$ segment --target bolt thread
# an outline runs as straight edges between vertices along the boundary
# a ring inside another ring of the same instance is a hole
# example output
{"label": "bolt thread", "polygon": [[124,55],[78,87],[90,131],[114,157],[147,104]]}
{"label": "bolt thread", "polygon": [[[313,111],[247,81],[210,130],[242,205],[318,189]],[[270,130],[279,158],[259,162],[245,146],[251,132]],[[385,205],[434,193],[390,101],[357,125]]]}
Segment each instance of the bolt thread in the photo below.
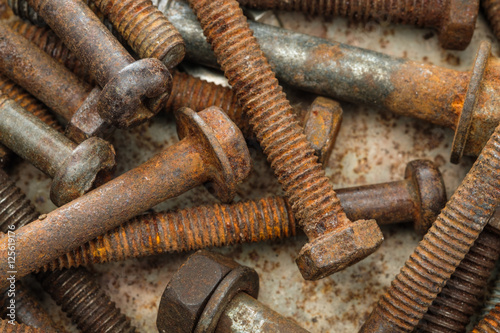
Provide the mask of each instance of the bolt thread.
{"label": "bolt thread", "polygon": [[285,200],[280,197],[271,197],[258,200],[226,205],[217,204],[186,209],[175,212],[165,212],[143,215],[135,218],[115,229],[72,251],[43,267],[43,271],[75,267],[94,263],[101,263],[177,251],[188,251],[211,247],[217,247],[246,242],[257,242],[295,236],[295,220]]}
{"label": "bolt thread", "polygon": [[481,0],[481,3],[483,8],[485,12],[491,27],[497,39],[500,39],[500,1],[498,0]]}
{"label": "bolt thread", "polygon": [[185,48],[183,40],[180,34],[168,20],[163,13],[153,6],[151,0],[89,0],[95,3],[100,10],[111,22],[120,35],[124,37],[133,50],[138,54],[140,58],[156,58],[160,60],[170,69],[174,67],[180,63],[184,57],[185,53]]}
{"label": "bolt thread", "polygon": [[479,323],[473,330],[472,333],[500,333],[500,304],[497,304]]}
{"label": "bolt thread", "polygon": [[364,326],[365,332],[371,327],[376,327],[382,325],[378,320],[383,320],[386,325],[390,325],[392,329],[404,332],[412,331],[462,260],[497,207],[500,196],[500,127],[497,127],[473,167],[440,214],[435,222],[393,281],[390,289],[381,299]]}
{"label": "bolt thread", "polygon": [[78,327],[82,332],[95,333],[125,333],[136,332],[135,328],[130,325],[130,321],[124,316],[94,280],[92,275],[88,270],[81,268],[76,269],[64,270],[38,274],[37,276],[41,281],[43,286],[52,296],[58,305],[60,305],[65,312],[71,313],[72,319],[76,322]]}
{"label": "bolt thread", "polygon": [[486,226],[485,229],[479,236],[470,250],[455,271],[429,309],[417,327],[417,332],[465,332],[466,328],[470,321],[471,317],[480,304],[480,300],[484,292],[489,278],[497,260],[500,255],[500,236],[494,228]]}
{"label": "bolt thread", "polygon": [[36,11],[29,5],[27,0],[7,0],[8,4],[14,13],[14,14],[23,19],[28,20],[33,24],[41,27],[46,26],[46,24],[42,17],[40,17]]}
{"label": "bolt thread", "polygon": [[[359,21],[366,22],[372,20],[404,24],[410,24],[422,27],[427,26],[436,27],[435,13],[444,10],[444,5],[436,1],[422,0],[417,0],[410,3],[406,1],[380,0],[375,1],[371,0],[360,0],[356,1],[338,0],[249,0],[236,0],[242,5],[250,8],[267,9],[273,9],[291,11],[300,11],[312,15],[322,15],[326,17],[338,16],[345,17],[353,21]],[[441,5],[441,9],[435,7]]]}
{"label": "bolt thread", "polygon": [[55,331],[51,331],[46,329],[38,328],[31,327],[26,325],[17,323],[15,325],[9,324],[10,323],[6,320],[1,320],[0,318],[0,332],[5,333],[44,333],[57,332]]}
{"label": "bolt thread", "polygon": [[481,317],[485,317],[496,305],[500,303],[500,271],[497,271],[496,280],[495,278],[494,284],[490,287],[488,291],[488,295],[486,297],[484,302],[483,307],[481,310]]}
{"label": "bolt thread", "polygon": [[197,15],[208,41],[210,42],[230,84],[248,115],[252,128],[286,193],[296,217],[300,222],[309,238],[315,238],[349,222],[331,185],[301,129],[284,94],[267,61],[259,47],[237,2],[230,1],[189,0],[191,5]]}
{"label": "bolt thread", "polygon": [[32,42],[75,74],[87,82],[95,84],[91,74],[69,50],[55,33],[48,28],[34,26],[26,22],[16,21],[11,24],[12,29]]}

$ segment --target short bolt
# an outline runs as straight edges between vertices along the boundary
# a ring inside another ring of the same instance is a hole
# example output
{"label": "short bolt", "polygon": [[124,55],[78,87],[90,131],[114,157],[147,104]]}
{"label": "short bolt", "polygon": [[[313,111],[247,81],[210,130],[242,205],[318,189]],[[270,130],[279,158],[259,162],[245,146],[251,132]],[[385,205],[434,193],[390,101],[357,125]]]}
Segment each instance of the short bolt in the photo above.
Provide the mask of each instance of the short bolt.
{"label": "short bolt", "polygon": [[[51,294],[58,304],[62,304],[63,309],[82,331],[90,333],[101,332],[135,332],[135,328],[131,327],[130,322],[120,311],[95,281],[91,273],[83,268],[76,270],[62,270],[36,276],[39,281],[43,283],[43,287]],[[40,215],[25,196],[4,171],[0,170],[0,230],[4,232],[14,227],[15,233],[20,228],[36,220]],[[16,295],[16,303],[19,312],[20,306],[20,299]],[[16,313],[17,316],[24,315],[21,313]]]}
{"label": "short bolt", "polygon": [[387,293],[382,297],[359,332],[411,332],[417,325],[460,263],[464,258],[496,209],[499,204],[500,196],[500,127],[499,125],[469,172],[429,230],[393,281]]}
{"label": "short bolt", "polygon": [[332,186],[314,155],[314,151],[306,139],[293,113],[292,109],[248,25],[246,19],[237,2],[233,0],[189,0],[192,6],[229,82],[248,116],[255,134],[284,190],[294,212],[310,241],[302,249],[297,259],[297,264],[304,278],[312,280],[322,278],[356,263],[372,253],[382,244],[383,236],[375,220],[363,220],[353,223],[346,216],[334,191]]}
{"label": "short bolt", "polygon": [[248,267],[240,265],[231,259],[216,253],[205,251],[198,251],[187,260],[172,277],[163,294],[160,302],[156,324],[160,333],[172,332],[177,333],[215,333],[230,332],[234,333],[255,332],[277,332],[306,333],[307,331],[294,322],[273,311],[256,300],[259,289],[259,277],[256,271]]}
{"label": "short bolt", "polygon": [[[491,55],[488,43],[481,45],[472,71],[463,72],[394,57],[379,53],[251,21],[249,25],[263,52],[272,65],[280,82],[320,95],[354,103],[380,107],[400,115],[418,118],[442,126],[452,128],[456,133],[456,139],[452,147],[452,161],[456,162],[463,154],[477,157],[500,121],[500,113],[496,112],[500,106],[500,85],[498,81],[500,74],[500,61]],[[164,8],[164,13],[184,38],[188,59],[212,67],[218,67],[217,59],[203,35],[203,31],[188,5],[182,1],[171,1],[170,6],[163,6],[167,0],[160,0],[159,7]]]}
{"label": "short bolt", "polygon": [[481,0],[481,4],[485,12],[494,34],[498,41],[500,38],[500,20],[499,16],[500,10],[500,1],[498,0]]}
{"label": "short bolt", "polygon": [[109,179],[115,166],[113,146],[99,138],[91,138],[78,145],[74,143],[36,117],[2,94],[0,98],[0,109],[2,116],[0,120],[0,141],[10,149],[23,158],[29,161],[36,167],[53,178],[50,196],[52,201],[58,206],[66,203],[76,198]]}
{"label": "short bolt", "polygon": [[[38,220],[18,230],[16,234],[17,255],[16,260],[16,270],[19,278],[39,268],[62,255],[91,240],[161,202],[178,195],[205,182],[214,195],[226,202],[233,198],[238,183],[248,176],[251,166],[250,155],[244,139],[240,131],[220,109],[214,107],[197,113],[189,109],[181,109],[176,112],[178,133],[181,140],[158,154],[145,163],[46,215],[44,219]],[[6,250],[7,242],[0,242],[0,288],[5,287],[7,267]]]}
{"label": "short bolt", "polygon": [[171,78],[168,70],[161,61],[151,58],[135,61],[132,57],[99,20],[87,5],[82,0],[29,0],[28,2],[63,41],[66,46],[77,56],[85,67],[89,68],[99,85],[103,88],[97,103],[97,109],[101,116],[117,127],[124,128],[142,123],[150,118],[160,110],[169,95],[169,83]]}
{"label": "short bolt", "polygon": [[[282,197],[271,197],[258,200],[222,205],[218,204],[190,208],[174,212],[163,212],[141,215],[60,257],[44,267],[44,271],[81,266],[172,252],[190,251],[210,247],[217,247],[247,242],[255,242],[285,238],[295,236],[297,223],[286,199]],[[440,172],[432,162],[424,160],[411,161],[407,166],[405,175],[406,179],[401,181],[335,190],[349,219],[370,219],[376,217],[379,224],[400,223],[413,221],[416,231],[422,234],[430,227],[446,203],[446,192]]]}
{"label": "short bolt", "polygon": [[441,1],[419,0],[410,4],[405,2],[393,2],[389,0],[366,1],[368,0],[354,2],[346,0],[246,0],[237,0],[243,6],[259,9],[273,9],[293,11],[302,11],[311,15],[322,15],[328,17],[337,16],[346,17],[353,21],[367,22],[373,20],[380,22],[391,22],[401,24],[409,24],[421,27],[432,28],[438,31],[440,44],[444,49],[463,50],[469,45],[472,38],[479,10],[479,0],[449,0]]}

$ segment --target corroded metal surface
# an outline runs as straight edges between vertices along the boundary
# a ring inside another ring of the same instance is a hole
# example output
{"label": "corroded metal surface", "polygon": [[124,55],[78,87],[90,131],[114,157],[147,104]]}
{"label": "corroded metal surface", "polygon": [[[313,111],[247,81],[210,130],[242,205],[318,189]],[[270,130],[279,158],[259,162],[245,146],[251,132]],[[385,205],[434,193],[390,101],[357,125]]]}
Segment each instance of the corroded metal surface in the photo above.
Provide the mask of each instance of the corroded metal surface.
{"label": "corroded metal surface", "polygon": [[56,331],[54,330],[50,330],[38,328],[31,327],[23,324],[18,324],[14,325],[10,324],[7,320],[0,320],[0,331],[4,333],[56,333]]}
{"label": "corroded metal surface", "polygon": [[477,326],[470,332],[474,333],[496,333],[500,332],[500,304],[497,304],[485,317]]}
{"label": "corroded metal surface", "polygon": [[481,0],[481,4],[486,14],[491,27],[497,39],[500,39],[500,19],[499,15],[500,11],[500,1],[498,0]]}
{"label": "corroded metal surface", "polygon": [[470,43],[475,27],[479,9],[479,0],[447,0],[443,1],[419,0],[412,3],[386,0],[379,0],[371,1],[367,0],[359,1],[336,0],[237,0],[243,6],[260,9],[273,9],[303,11],[312,15],[335,16],[346,17],[353,21],[360,21],[365,22],[373,20],[384,23],[391,22],[403,24],[411,24],[421,27],[430,27],[438,31],[441,46],[448,49],[461,50],[465,49]]}

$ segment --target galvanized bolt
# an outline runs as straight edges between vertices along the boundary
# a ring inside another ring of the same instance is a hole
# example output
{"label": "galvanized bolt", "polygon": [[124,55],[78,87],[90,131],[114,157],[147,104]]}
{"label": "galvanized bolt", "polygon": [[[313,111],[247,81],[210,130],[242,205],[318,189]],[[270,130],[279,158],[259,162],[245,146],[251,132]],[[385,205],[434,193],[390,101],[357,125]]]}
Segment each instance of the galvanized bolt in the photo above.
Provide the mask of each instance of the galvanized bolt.
{"label": "galvanized bolt", "polygon": [[497,40],[500,39],[500,21],[499,17],[500,9],[500,1],[498,0],[481,0],[481,4],[486,14],[488,20],[495,36],[496,36]]}
{"label": "galvanized bolt", "polygon": [[246,266],[242,266],[228,258],[216,253],[205,251],[198,251],[187,260],[172,277],[163,294],[160,302],[156,324],[158,329],[162,333],[170,332],[181,333],[215,333],[230,332],[234,333],[253,332],[280,332],[303,333],[308,332],[294,322],[273,311],[256,300],[259,289],[259,277],[256,271]]}
{"label": "galvanized bolt", "polygon": [[353,21],[367,22],[374,20],[378,22],[391,22],[401,24],[409,24],[421,27],[432,28],[438,31],[440,44],[443,48],[457,50],[464,50],[469,44],[472,38],[479,10],[479,0],[452,0],[438,1],[422,0],[415,3],[397,2],[386,0],[367,1],[325,0],[237,0],[243,6],[259,9],[271,9],[301,11],[313,15],[322,15],[328,17],[337,16],[346,17]]}
{"label": "galvanized bolt", "polygon": [[[249,25],[267,59],[272,65],[280,82],[317,94],[358,104],[377,106],[398,114],[417,118],[455,130],[456,138],[452,148],[452,161],[456,162],[463,154],[477,157],[500,121],[500,101],[497,97],[500,93],[500,60],[491,56],[488,43],[481,45],[472,72],[463,72],[394,57],[275,27],[250,21]],[[212,67],[219,67],[210,45],[206,42],[199,24],[188,5],[181,1],[172,1],[170,7],[165,7],[164,13],[182,35],[186,45],[187,57],[191,60]],[[166,0],[161,0],[158,7],[162,8]]]}
{"label": "galvanized bolt", "polygon": [[[135,328],[131,327],[129,321],[120,311],[94,280],[92,274],[83,268],[76,270],[62,270],[36,276],[38,280],[42,282],[44,287],[54,298],[58,304],[62,304],[63,309],[82,331],[92,333],[101,332],[105,333],[117,332],[135,332]],[[20,228],[34,221],[39,214],[25,196],[4,171],[0,170],[0,231],[5,232],[10,226],[14,226],[15,233]],[[21,308],[22,301],[17,293],[16,298],[17,311],[16,316],[22,315]],[[32,318],[28,318],[32,324]]]}
{"label": "galvanized bolt", "polygon": [[473,166],[446,206],[393,281],[388,291],[381,299],[359,332],[409,332],[413,330],[467,253],[494,212],[499,204],[500,196],[500,126],[498,126]]}
{"label": "galvanized bolt", "polygon": [[[244,138],[239,130],[220,109],[213,107],[198,113],[188,109],[177,110],[177,124],[180,141],[161,152],[142,165],[101,186],[81,197],[51,212],[42,220],[38,220],[18,230],[16,234],[16,268],[18,278],[38,269],[49,262],[106,232],[151,207],[206,182],[212,192],[222,201],[230,201],[234,195],[237,186],[250,172],[251,162]],[[4,287],[7,269],[6,242],[0,242],[0,289]]]}
{"label": "galvanized bolt", "polygon": [[[210,247],[217,247],[247,242],[255,242],[285,238],[294,236],[296,232],[296,221],[287,200],[282,197],[270,197],[257,200],[225,205],[220,204],[190,208],[174,212],[162,212],[138,216],[126,223],[67,253],[45,266],[43,270],[53,270],[128,259],[170,252],[190,251]],[[429,160],[416,160],[408,163],[405,174],[405,180],[387,183],[335,190],[349,219],[368,219],[376,217],[379,224],[401,223],[412,221],[417,232],[425,233],[446,203],[445,187],[439,170]]]}
{"label": "galvanized bolt", "polygon": [[218,59],[240,103],[249,117],[249,121],[276,175],[284,190],[294,212],[310,241],[302,249],[296,260],[304,279],[317,279],[327,276],[359,261],[375,251],[382,244],[383,236],[375,220],[363,220],[352,223],[345,215],[332,186],[314,155],[314,151],[306,139],[280,86],[249,28],[245,18],[236,1],[230,0],[207,1],[203,0],[189,0],[200,21],[208,40],[213,46]]}
{"label": "galvanized bolt", "polygon": [[0,93],[0,109],[2,116],[0,120],[0,141],[10,149],[23,158],[29,161],[36,167],[53,178],[50,196],[52,201],[57,205],[62,205],[80,196],[110,178],[115,164],[113,146],[99,138],[91,138],[77,145],[11,100]]}

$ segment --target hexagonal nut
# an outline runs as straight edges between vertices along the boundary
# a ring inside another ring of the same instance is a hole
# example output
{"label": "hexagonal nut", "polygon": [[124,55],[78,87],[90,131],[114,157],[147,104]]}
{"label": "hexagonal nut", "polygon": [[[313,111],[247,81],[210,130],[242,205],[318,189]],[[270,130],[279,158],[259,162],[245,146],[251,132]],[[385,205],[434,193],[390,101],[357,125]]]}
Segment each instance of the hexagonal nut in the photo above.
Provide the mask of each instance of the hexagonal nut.
{"label": "hexagonal nut", "polygon": [[381,231],[375,220],[360,220],[355,222],[350,223],[339,230],[332,231],[314,239],[302,248],[296,261],[303,278],[307,280],[317,280],[339,271],[358,262],[377,250],[383,241],[383,236]]}
{"label": "hexagonal nut", "polygon": [[226,275],[239,265],[231,259],[218,254],[202,250],[191,256],[179,269],[174,275],[167,286],[163,294],[160,302],[156,324],[160,333],[166,332],[173,333],[191,333],[194,329],[206,305],[212,294]]}
{"label": "hexagonal nut", "polygon": [[479,10],[479,0],[449,0],[449,4],[439,30],[439,41],[442,47],[446,49],[457,50],[464,50],[469,44],[473,35]]}

